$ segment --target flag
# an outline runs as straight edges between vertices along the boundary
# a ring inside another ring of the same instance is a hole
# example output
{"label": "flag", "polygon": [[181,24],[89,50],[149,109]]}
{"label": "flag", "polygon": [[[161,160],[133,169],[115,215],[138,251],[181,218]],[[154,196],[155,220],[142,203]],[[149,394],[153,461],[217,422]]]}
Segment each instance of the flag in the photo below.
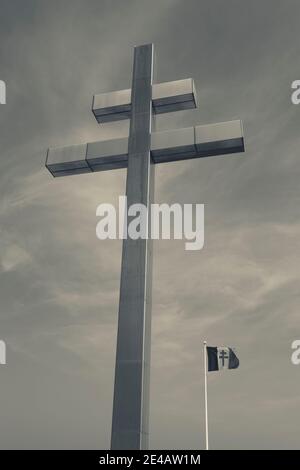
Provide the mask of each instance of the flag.
{"label": "flag", "polygon": [[226,347],[214,347],[206,346],[208,361],[208,371],[215,371],[223,369],[235,369],[239,367],[239,360],[236,355],[232,348]]}

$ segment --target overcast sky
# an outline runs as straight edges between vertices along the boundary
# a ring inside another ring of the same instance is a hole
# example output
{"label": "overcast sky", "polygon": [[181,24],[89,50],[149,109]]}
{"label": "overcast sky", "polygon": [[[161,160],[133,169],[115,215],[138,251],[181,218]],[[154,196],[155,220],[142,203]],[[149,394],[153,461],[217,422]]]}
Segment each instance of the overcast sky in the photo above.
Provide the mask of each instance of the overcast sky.
{"label": "overcast sky", "polygon": [[210,345],[235,347],[241,363],[238,370],[210,374],[208,383],[210,442],[212,449],[258,449],[299,448],[300,368],[291,364],[291,341],[299,339],[300,173],[299,140],[300,108],[290,103],[290,82],[300,78],[299,0],[108,0],[0,0],[0,78],[7,83],[7,104],[0,107],[0,338],[7,342],[7,366],[0,366],[0,448],[109,448],[110,436],[121,253],[121,242],[96,240],[96,206],[102,202],[115,203],[125,190],[125,170],[53,179],[44,166],[47,148],[109,138],[128,132],[127,123],[98,125],[91,112],[92,94],[130,87],[133,45],[154,42],[157,56],[157,82],[194,77],[198,96],[199,108],[158,118],[158,130],[237,119],[244,122],[246,153],[166,164],[156,167],[156,202],[205,203],[205,247],[201,252],[185,251],[183,241],[155,241],[154,272],[150,432],[150,448],[195,449],[204,448],[203,339]]}

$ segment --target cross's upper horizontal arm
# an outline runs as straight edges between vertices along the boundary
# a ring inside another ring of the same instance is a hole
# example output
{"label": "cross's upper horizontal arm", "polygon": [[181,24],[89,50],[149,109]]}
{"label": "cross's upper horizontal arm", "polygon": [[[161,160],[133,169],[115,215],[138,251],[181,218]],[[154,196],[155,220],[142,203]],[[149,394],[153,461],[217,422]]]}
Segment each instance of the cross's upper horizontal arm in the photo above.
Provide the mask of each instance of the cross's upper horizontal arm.
{"label": "cross's upper horizontal arm", "polygon": [[[154,113],[158,114],[194,108],[197,106],[196,101],[196,93],[193,79],[184,79],[165,83],[155,84],[152,87],[152,101]],[[92,110],[98,122],[101,123],[116,121],[130,118],[131,108],[131,89],[94,95]]]}
{"label": "cross's upper horizontal arm", "polygon": [[[240,152],[244,152],[244,140],[241,120],[220,123],[153,133],[151,137],[151,155],[154,163],[161,163],[181,160]],[[107,140],[69,147],[49,149],[47,157],[46,166],[53,176],[61,176],[123,168],[127,168],[128,152],[128,137],[119,139]]]}

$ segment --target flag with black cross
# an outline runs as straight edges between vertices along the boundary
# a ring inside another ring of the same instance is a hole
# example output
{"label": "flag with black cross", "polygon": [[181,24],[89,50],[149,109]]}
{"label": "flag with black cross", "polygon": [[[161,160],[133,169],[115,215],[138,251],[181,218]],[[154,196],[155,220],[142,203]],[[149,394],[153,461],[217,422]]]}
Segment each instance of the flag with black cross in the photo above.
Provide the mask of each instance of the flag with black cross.
{"label": "flag with black cross", "polygon": [[208,367],[208,372],[213,371],[217,371],[223,369],[235,369],[239,367],[239,360],[236,355],[233,349],[229,347],[216,347],[206,346],[207,353]]}
{"label": "flag with black cross", "polygon": [[217,347],[207,346],[206,340],[204,342],[204,375],[205,397],[205,446],[206,450],[209,450],[208,433],[208,410],[207,387],[207,372],[218,371],[224,369],[235,369],[239,367],[239,360],[233,349],[229,347]]}

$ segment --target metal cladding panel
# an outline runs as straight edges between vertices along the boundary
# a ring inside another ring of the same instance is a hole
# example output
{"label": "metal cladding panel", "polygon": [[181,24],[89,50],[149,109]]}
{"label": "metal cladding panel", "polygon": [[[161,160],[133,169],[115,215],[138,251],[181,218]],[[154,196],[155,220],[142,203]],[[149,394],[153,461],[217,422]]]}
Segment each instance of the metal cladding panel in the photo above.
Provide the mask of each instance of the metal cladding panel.
{"label": "metal cladding panel", "polygon": [[151,139],[151,153],[154,163],[159,163],[181,159],[191,158],[197,155],[197,152],[195,144],[194,126],[189,128],[179,129],[168,131],[153,133]]}
{"label": "metal cladding panel", "polygon": [[192,98],[191,96],[191,99],[184,101],[173,102],[173,103],[155,107],[154,109],[154,113],[157,114],[162,114],[179,111],[184,110],[191,109],[196,107]]}
{"label": "metal cladding panel", "polygon": [[92,110],[96,118],[99,123],[115,121],[125,119],[129,119],[131,111],[131,90],[129,89],[94,95],[93,106]]}
{"label": "metal cladding panel", "polygon": [[197,106],[195,88],[193,79],[186,79],[163,83],[153,85],[153,94],[152,96],[154,112],[158,114],[194,108]]}
{"label": "metal cladding panel", "polygon": [[119,138],[121,139],[107,140],[97,142],[89,143],[87,147],[87,157],[88,164],[92,169],[94,171],[102,171],[110,169],[116,169],[123,168],[127,167],[128,157],[128,138]]}
{"label": "metal cladding panel", "polygon": [[101,124],[118,121],[130,119],[130,105],[127,111],[123,110],[117,113],[115,109],[113,109],[109,110],[107,114],[95,115],[96,119],[99,124]]}
{"label": "metal cladding panel", "polygon": [[87,144],[87,152],[86,157],[89,165],[100,164],[104,157],[119,157],[123,158],[125,155],[126,159],[128,155],[128,138],[128,137],[110,140],[106,140],[94,142]]}
{"label": "metal cladding panel", "polygon": [[54,170],[48,167],[49,172],[55,177],[71,176],[76,175],[88,173],[91,173],[91,169],[89,168],[77,168],[70,170],[58,170],[60,171]]}
{"label": "metal cladding panel", "polygon": [[195,128],[195,135],[197,151],[199,156],[205,156],[216,155],[240,152],[244,152],[244,143],[242,123],[239,119],[234,121],[224,122],[216,124],[197,126]]}
{"label": "metal cladding panel", "polygon": [[83,144],[81,145],[77,145],[59,148],[50,148],[47,155],[46,166],[53,176],[62,176],[76,174],[86,173],[91,171],[88,164],[86,160],[87,144]]}
{"label": "metal cladding panel", "polygon": [[125,159],[125,156],[124,159],[120,160],[112,160],[111,158],[107,157],[103,158],[103,160],[101,163],[93,165],[92,170],[94,172],[111,170],[122,169],[127,168],[128,162],[127,155]]}

